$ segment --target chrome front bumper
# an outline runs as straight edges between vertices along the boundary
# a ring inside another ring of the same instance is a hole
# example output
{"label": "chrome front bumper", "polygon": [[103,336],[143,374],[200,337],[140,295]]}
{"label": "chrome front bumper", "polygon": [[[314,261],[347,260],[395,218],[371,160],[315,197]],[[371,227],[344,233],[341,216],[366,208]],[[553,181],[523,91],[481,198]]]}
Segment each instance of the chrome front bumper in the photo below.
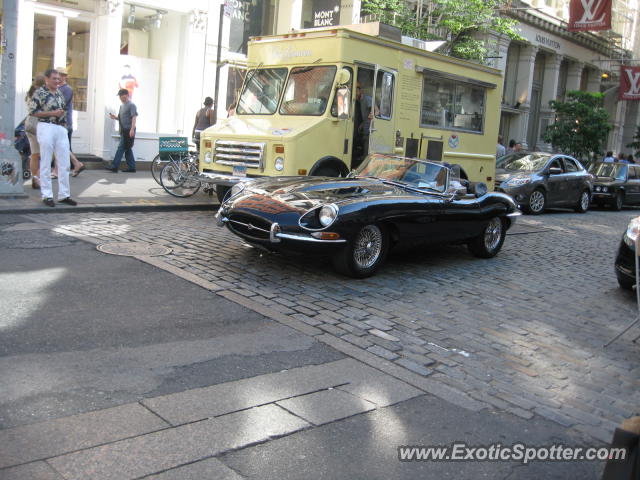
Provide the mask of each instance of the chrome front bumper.
{"label": "chrome front bumper", "polygon": [[510,220],[511,224],[510,226],[512,226],[516,224],[517,220],[517,218],[523,215],[521,211],[518,210],[518,211],[510,213],[506,215]]}
{"label": "chrome front bumper", "polygon": [[[269,233],[269,242],[273,244],[281,243],[282,239],[314,243],[331,244],[336,244],[345,243],[346,239],[329,240],[319,239],[314,237],[309,234],[301,233],[285,233],[281,232],[280,227],[278,223],[272,223]],[[215,216],[217,226],[221,227],[230,222],[230,219],[221,214],[219,209]],[[267,231],[258,227],[250,226],[247,224],[235,221],[237,223],[247,227],[267,233]]]}

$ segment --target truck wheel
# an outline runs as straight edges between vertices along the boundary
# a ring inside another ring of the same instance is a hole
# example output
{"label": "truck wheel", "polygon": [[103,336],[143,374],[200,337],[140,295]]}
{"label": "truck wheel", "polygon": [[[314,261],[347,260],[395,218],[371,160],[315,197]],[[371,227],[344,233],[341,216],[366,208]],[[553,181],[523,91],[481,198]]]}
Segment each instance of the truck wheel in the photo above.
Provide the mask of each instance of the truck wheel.
{"label": "truck wheel", "polygon": [[341,274],[355,278],[365,278],[374,275],[376,272],[385,261],[389,245],[389,238],[387,230],[382,225],[376,224],[370,224],[362,227],[351,242],[344,248],[334,256],[333,261],[334,268]]}
{"label": "truck wheel", "polygon": [[502,218],[498,217],[493,217],[486,225],[481,235],[475,238],[468,243],[468,248],[473,255],[482,258],[490,258],[495,256],[500,250],[504,242],[506,231],[505,224]]}
{"label": "truck wheel", "polygon": [[329,166],[324,166],[319,168],[314,172],[313,176],[336,177],[340,177],[341,173],[337,168]]}
{"label": "truck wheel", "polygon": [[230,189],[231,187],[219,185],[216,185],[216,194],[218,201],[219,201],[221,205],[227,193]]}

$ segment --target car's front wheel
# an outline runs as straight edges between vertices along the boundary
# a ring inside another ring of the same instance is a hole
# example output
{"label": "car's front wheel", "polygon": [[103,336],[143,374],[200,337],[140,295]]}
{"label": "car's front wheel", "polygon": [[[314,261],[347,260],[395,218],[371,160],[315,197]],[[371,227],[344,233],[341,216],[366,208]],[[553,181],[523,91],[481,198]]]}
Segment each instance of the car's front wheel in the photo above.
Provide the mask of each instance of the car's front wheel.
{"label": "car's front wheel", "polygon": [[389,245],[389,240],[388,233],[383,225],[375,224],[370,224],[362,227],[355,236],[352,242],[334,256],[333,261],[334,268],[340,273],[356,278],[366,278],[376,273],[376,272],[385,261]]}
{"label": "car's front wheel", "polygon": [[481,235],[475,238],[468,243],[468,247],[472,254],[481,258],[490,258],[495,256],[500,250],[504,242],[506,234],[505,221],[499,217],[493,217],[486,225]]}
{"label": "car's front wheel", "polygon": [[578,202],[574,209],[577,213],[585,213],[588,211],[590,203],[590,194],[588,190],[586,190],[581,193]]}
{"label": "car's front wheel", "polygon": [[524,209],[527,213],[535,215],[542,213],[544,211],[546,204],[546,197],[545,193],[541,188],[537,188],[530,195],[528,203]]}
{"label": "car's front wheel", "polygon": [[616,270],[617,279],[620,287],[626,290],[632,290],[634,285],[635,285],[635,281],[628,277],[617,271]]}
{"label": "car's front wheel", "polygon": [[624,196],[623,192],[619,191],[618,191],[615,197],[612,205],[614,210],[618,211],[622,210],[624,203]]}

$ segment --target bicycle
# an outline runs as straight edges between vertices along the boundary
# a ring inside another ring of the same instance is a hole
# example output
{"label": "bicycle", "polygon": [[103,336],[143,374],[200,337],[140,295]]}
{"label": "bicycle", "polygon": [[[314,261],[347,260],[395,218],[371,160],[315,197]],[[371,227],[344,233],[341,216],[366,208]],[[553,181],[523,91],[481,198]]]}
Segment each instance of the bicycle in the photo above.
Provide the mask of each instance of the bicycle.
{"label": "bicycle", "polygon": [[166,192],[173,196],[182,198],[191,196],[198,192],[202,185],[202,183],[199,178],[198,161],[197,153],[188,151],[187,139],[183,137],[161,137],[159,140],[159,159],[158,164],[164,162],[157,179],[158,183],[163,187]]}
{"label": "bicycle", "polygon": [[[190,144],[186,143],[186,150],[185,145],[186,137],[161,137],[159,140],[159,152],[152,161],[151,166],[151,172],[155,181],[160,185],[160,175],[163,168],[172,160],[175,154],[182,156],[186,153],[190,156],[195,158],[196,166],[198,163],[198,152],[190,148]],[[178,147],[180,150],[176,150]]]}

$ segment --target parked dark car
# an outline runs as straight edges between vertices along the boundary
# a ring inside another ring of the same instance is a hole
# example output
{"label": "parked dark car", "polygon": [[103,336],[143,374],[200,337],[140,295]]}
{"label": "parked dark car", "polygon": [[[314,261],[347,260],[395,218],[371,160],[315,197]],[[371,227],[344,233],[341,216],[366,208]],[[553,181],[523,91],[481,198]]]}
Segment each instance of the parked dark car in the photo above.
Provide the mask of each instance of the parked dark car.
{"label": "parked dark car", "polygon": [[640,165],[637,166],[624,163],[599,162],[592,165],[590,172],[595,176],[592,202],[601,207],[605,205],[611,206],[616,210],[621,210],[624,205],[631,205],[640,204]]}
{"label": "parked dark car", "polygon": [[498,160],[496,166],[495,190],[511,196],[526,213],[535,214],[541,214],[546,208],[557,207],[570,207],[581,213],[585,213],[589,207],[592,190],[592,177],[577,160],[567,155],[542,152],[519,152],[506,155]]}
{"label": "parked dark car", "polygon": [[318,177],[282,177],[256,180],[235,186],[222,204],[216,216],[220,226],[226,225],[229,230],[251,244],[280,252],[330,255],[337,270],[345,275],[361,278],[373,275],[383,263],[390,249],[398,245],[440,243],[466,243],[473,254],[486,259],[495,256],[502,247],[507,230],[521,213],[511,198],[501,193],[488,193],[485,184],[471,184],[458,178],[459,168],[422,160],[376,154],[369,156],[353,174],[346,178]]}
{"label": "parked dark car", "polygon": [[624,234],[619,246],[615,262],[615,270],[618,282],[621,287],[630,290],[636,282],[635,249],[637,238],[640,233],[640,217],[636,217],[631,220]]}

